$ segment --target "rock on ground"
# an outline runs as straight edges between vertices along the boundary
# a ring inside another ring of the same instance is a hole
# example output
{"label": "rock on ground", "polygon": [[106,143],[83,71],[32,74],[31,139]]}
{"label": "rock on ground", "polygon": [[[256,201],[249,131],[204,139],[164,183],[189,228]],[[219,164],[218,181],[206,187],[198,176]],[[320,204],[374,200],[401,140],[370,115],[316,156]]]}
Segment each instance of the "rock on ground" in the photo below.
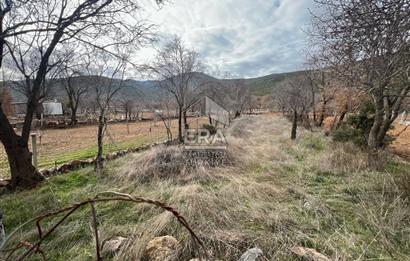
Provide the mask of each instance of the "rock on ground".
{"label": "rock on ground", "polygon": [[126,238],[119,236],[117,237],[115,237],[105,242],[104,243],[102,247],[102,254],[105,255],[115,255],[120,249],[123,244],[126,240]]}
{"label": "rock on ground", "polygon": [[292,247],[290,250],[296,255],[300,257],[306,258],[307,260],[314,261],[331,261],[331,259],[330,259],[324,255],[318,252],[314,249],[301,247]]}
{"label": "rock on ground", "polygon": [[179,260],[178,256],[179,256],[181,250],[181,246],[179,242],[174,237],[170,236],[164,236],[160,237],[157,237],[150,241],[148,243],[145,249],[144,258],[150,261],[175,261]]}
{"label": "rock on ground", "polygon": [[253,248],[248,250],[240,257],[239,261],[255,261],[259,256],[263,254],[262,250],[258,248]]}

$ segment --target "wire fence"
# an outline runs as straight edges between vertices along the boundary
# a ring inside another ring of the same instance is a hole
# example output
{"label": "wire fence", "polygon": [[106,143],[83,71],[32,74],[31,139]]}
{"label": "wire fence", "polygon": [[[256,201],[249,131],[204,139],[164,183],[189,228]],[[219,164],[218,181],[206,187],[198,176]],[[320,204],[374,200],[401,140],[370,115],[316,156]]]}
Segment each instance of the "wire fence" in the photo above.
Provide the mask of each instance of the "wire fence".
{"label": "wire fence", "polygon": [[[81,126],[73,128],[59,129],[55,129],[33,130],[37,137],[37,143],[38,169],[51,169],[55,167],[74,160],[84,160],[94,158],[97,152],[97,127],[93,125],[91,126]],[[109,123],[105,134],[104,145],[104,153],[105,155],[127,149],[140,147],[150,144],[164,142],[168,140],[167,129],[161,120],[148,121],[124,123]],[[10,171],[7,156],[1,143],[0,144],[0,180],[10,178]],[[177,131],[178,125],[177,120],[172,120],[170,128],[173,140],[177,137]],[[196,119],[189,119],[189,122],[197,127],[208,121],[203,116]],[[31,140],[29,148],[31,149]]]}

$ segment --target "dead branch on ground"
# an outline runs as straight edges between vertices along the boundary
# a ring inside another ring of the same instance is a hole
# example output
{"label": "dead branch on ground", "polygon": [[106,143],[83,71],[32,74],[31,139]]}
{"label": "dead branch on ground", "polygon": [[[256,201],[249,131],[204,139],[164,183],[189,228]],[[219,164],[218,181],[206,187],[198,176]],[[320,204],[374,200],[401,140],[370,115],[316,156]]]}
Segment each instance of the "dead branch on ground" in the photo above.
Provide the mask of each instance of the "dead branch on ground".
{"label": "dead branch on ground", "polygon": [[[177,220],[190,234],[197,248],[199,255],[207,257],[207,254],[205,246],[189,225],[185,218],[175,209],[161,202],[140,197],[135,197],[131,195],[123,193],[108,191],[97,194],[94,198],[92,198],[72,205],[68,207],[45,213],[30,220],[23,224],[24,225],[35,222],[38,233],[38,240],[34,244],[27,241],[20,241],[14,248],[1,250],[0,251],[8,253],[6,260],[16,260],[18,261],[25,260],[35,254],[39,254],[43,260],[47,260],[46,254],[41,248],[41,244],[69,217],[77,210],[84,206],[89,205],[91,209],[92,224],[96,247],[96,260],[102,260],[100,252],[101,251],[98,233],[96,209],[95,208],[96,203],[117,202],[131,202],[137,204],[145,203],[146,204],[150,204],[172,213]],[[41,224],[42,221],[47,218],[55,218],[61,214],[65,214],[47,231],[43,231]],[[5,245],[15,233],[24,226],[20,226],[9,235],[6,240]],[[22,253],[17,257],[15,257],[15,253],[20,249],[24,247],[28,249]]]}

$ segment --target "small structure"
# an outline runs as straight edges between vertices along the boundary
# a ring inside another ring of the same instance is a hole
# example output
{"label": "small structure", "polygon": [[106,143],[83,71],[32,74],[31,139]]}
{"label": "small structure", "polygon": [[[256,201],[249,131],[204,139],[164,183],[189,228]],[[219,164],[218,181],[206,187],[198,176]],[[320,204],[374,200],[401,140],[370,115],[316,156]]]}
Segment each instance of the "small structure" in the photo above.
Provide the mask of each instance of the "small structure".
{"label": "small structure", "polygon": [[26,114],[26,110],[27,104],[26,102],[15,102],[11,103],[13,110],[12,110],[15,116],[24,116]]}
{"label": "small structure", "polygon": [[47,101],[42,103],[43,110],[43,114],[46,116],[50,116],[63,115],[63,110],[62,103],[56,101],[56,100],[54,101]]}
{"label": "small structure", "polygon": [[230,112],[223,107],[212,99],[207,96],[204,96],[200,98],[188,109],[191,111],[190,117],[191,116],[197,117],[202,116],[206,116],[210,119],[216,123],[222,124],[225,127],[230,125]]}
{"label": "small structure", "polygon": [[[44,101],[37,109],[36,114],[39,115],[43,114],[45,116],[56,116],[63,115],[63,108],[62,103],[55,100],[53,101]],[[27,102],[15,102],[11,104],[13,108],[14,115],[18,117],[19,116],[25,116],[27,108]]]}
{"label": "small structure", "polygon": [[211,99],[209,97],[205,96],[205,115],[206,115],[213,120],[223,124],[225,126],[229,126],[230,124],[230,115],[229,111],[224,108]]}

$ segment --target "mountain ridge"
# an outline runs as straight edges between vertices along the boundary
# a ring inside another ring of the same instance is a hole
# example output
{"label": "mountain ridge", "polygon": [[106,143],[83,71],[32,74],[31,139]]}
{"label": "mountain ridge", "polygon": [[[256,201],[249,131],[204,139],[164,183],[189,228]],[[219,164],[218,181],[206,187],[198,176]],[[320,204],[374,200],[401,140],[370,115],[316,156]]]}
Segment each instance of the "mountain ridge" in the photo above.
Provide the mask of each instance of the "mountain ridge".
{"label": "mountain ridge", "polygon": [[[243,80],[246,85],[249,86],[251,94],[255,96],[263,96],[272,94],[279,83],[285,80],[304,73],[304,71],[293,71],[295,72],[275,73],[259,77],[249,78],[242,78],[222,79],[216,78],[208,74],[200,72],[196,72],[193,80],[198,84],[214,81],[216,82],[221,81],[227,82],[239,80]],[[136,80],[131,78],[124,80],[124,85],[122,92],[124,95],[138,99],[142,97],[145,99],[154,99],[160,95],[160,90],[158,86],[158,82],[154,80]],[[65,79],[63,78],[50,80],[50,81],[54,86],[50,95],[50,98],[57,98],[65,96],[65,91],[61,81]],[[24,96],[13,88],[11,88],[11,92],[14,102],[24,102],[25,100]],[[99,76],[81,76],[76,78],[80,79],[96,77],[101,77]],[[113,79],[119,82],[119,79]]]}

